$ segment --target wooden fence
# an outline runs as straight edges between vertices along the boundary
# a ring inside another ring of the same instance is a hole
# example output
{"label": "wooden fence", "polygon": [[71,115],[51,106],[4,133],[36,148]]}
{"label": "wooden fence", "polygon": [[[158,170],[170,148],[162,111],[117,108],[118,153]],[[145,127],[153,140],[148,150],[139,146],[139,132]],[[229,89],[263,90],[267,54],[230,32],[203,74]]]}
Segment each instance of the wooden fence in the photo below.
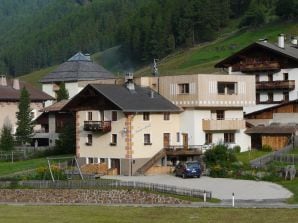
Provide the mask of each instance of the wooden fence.
{"label": "wooden fence", "polygon": [[40,147],[34,148],[36,147],[30,147],[26,146],[24,147],[17,147],[12,151],[0,151],[0,161],[10,161],[12,162],[16,160],[25,160],[31,158],[35,155],[41,152],[49,150],[49,151],[54,149],[55,148],[47,147]]}
{"label": "wooden fence", "polygon": [[[138,189],[143,189],[154,192],[159,192],[178,195],[182,195],[192,197],[204,198],[205,193],[207,199],[212,199],[212,192],[208,191],[187,188],[171,186],[170,185],[160,184],[147,183],[132,181],[122,181],[104,180],[100,180],[93,180],[83,181],[79,180],[75,181],[74,180],[70,181],[19,181],[16,183],[20,186],[37,189],[108,189],[119,189],[123,188]],[[0,188],[8,188],[11,184],[15,186],[16,182],[12,181],[0,181]]]}
{"label": "wooden fence", "polygon": [[250,162],[251,167],[256,168],[261,168],[268,164],[269,162],[273,161],[277,161],[289,163],[293,164],[293,161],[297,163],[298,161],[298,156],[296,155],[295,154],[293,159],[293,155],[289,155],[286,153],[289,153],[293,148],[293,146],[291,145],[287,145],[287,146],[280,150],[272,152],[263,156],[258,158],[251,161]]}

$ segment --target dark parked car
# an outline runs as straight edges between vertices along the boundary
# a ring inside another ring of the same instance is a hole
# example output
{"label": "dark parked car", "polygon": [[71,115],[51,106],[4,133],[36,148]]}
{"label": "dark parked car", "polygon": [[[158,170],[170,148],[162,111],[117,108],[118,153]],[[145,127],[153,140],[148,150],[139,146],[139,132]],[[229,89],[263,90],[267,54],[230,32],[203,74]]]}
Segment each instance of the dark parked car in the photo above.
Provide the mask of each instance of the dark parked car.
{"label": "dark parked car", "polygon": [[175,168],[175,176],[179,176],[183,178],[190,177],[200,177],[202,172],[201,166],[199,162],[197,161],[188,161],[184,163],[179,163]]}

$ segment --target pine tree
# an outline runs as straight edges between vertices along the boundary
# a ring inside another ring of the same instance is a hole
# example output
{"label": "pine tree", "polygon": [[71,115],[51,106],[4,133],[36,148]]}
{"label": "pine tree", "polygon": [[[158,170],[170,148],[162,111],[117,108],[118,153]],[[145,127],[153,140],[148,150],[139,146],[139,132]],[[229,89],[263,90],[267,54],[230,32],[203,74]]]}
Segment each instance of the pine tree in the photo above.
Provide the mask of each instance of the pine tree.
{"label": "pine tree", "polygon": [[4,124],[2,130],[1,129],[0,146],[0,150],[8,151],[12,151],[14,148],[14,139],[12,134],[11,133],[12,128],[11,125]]}
{"label": "pine tree", "polygon": [[65,83],[63,81],[60,85],[60,88],[57,92],[57,100],[58,102],[64,99],[69,99],[69,95],[68,91],[65,87]]}
{"label": "pine tree", "polygon": [[71,122],[66,124],[59,136],[59,138],[60,139],[56,140],[56,145],[57,149],[62,153],[60,154],[75,154],[76,146],[75,126],[72,122]]}
{"label": "pine tree", "polygon": [[33,132],[33,128],[32,117],[30,106],[30,101],[29,94],[26,88],[22,88],[20,96],[20,99],[18,107],[19,111],[17,113],[17,120],[16,139],[17,142],[22,145],[31,141],[31,137]]}

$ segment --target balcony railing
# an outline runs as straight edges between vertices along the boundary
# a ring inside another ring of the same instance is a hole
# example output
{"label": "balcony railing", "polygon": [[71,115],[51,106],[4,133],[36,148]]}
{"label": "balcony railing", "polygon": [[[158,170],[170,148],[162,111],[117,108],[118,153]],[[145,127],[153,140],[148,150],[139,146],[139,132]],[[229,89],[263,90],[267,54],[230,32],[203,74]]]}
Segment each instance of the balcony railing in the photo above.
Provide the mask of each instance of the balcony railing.
{"label": "balcony railing", "polygon": [[84,121],[84,129],[85,131],[102,132],[107,132],[111,131],[111,121]]}
{"label": "balcony railing", "polygon": [[235,130],[244,129],[245,127],[245,120],[241,120],[235,119],[237,120],[202,120],[203,130],[204,131],[212,131],[229,130]]}
{"label": "balcony railing", "polygon": [[295,88],[295,80],[284,80],[282,81],[272,81],[260,82],[256,82],[256,89],[259,90],[294,90]]}
{"label": "balcony railing", "polygon": [[182,145],[170,145],[163,149],[165,149],[167,155],[169,156],[186,155],[201,155],[206,149],[207,148],[203,145],[189,145],[186,147]]}
{"label": "balcony railing", "polygon": [[234,65],[233,67],[233,71],[249,72],[260,71],[273,71],[280,70],[280,66],[278,62],[272,61],[259,61],[261,62],[255,61],[250,61],[246,62],[243,62],[239,64]]}

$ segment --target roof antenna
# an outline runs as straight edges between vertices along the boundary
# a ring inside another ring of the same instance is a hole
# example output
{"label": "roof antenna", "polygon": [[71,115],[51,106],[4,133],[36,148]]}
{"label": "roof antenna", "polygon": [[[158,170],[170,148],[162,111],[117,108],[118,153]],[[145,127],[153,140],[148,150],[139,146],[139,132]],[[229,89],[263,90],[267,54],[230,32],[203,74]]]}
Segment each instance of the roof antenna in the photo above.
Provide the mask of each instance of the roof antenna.
{"label": "roof antenna", "polygon": [[152,71],[153,76],[158,76],[159,72],[158,74],[158,68],[157,61],[160,59],[154,59],[153,62],[153,73]]}

